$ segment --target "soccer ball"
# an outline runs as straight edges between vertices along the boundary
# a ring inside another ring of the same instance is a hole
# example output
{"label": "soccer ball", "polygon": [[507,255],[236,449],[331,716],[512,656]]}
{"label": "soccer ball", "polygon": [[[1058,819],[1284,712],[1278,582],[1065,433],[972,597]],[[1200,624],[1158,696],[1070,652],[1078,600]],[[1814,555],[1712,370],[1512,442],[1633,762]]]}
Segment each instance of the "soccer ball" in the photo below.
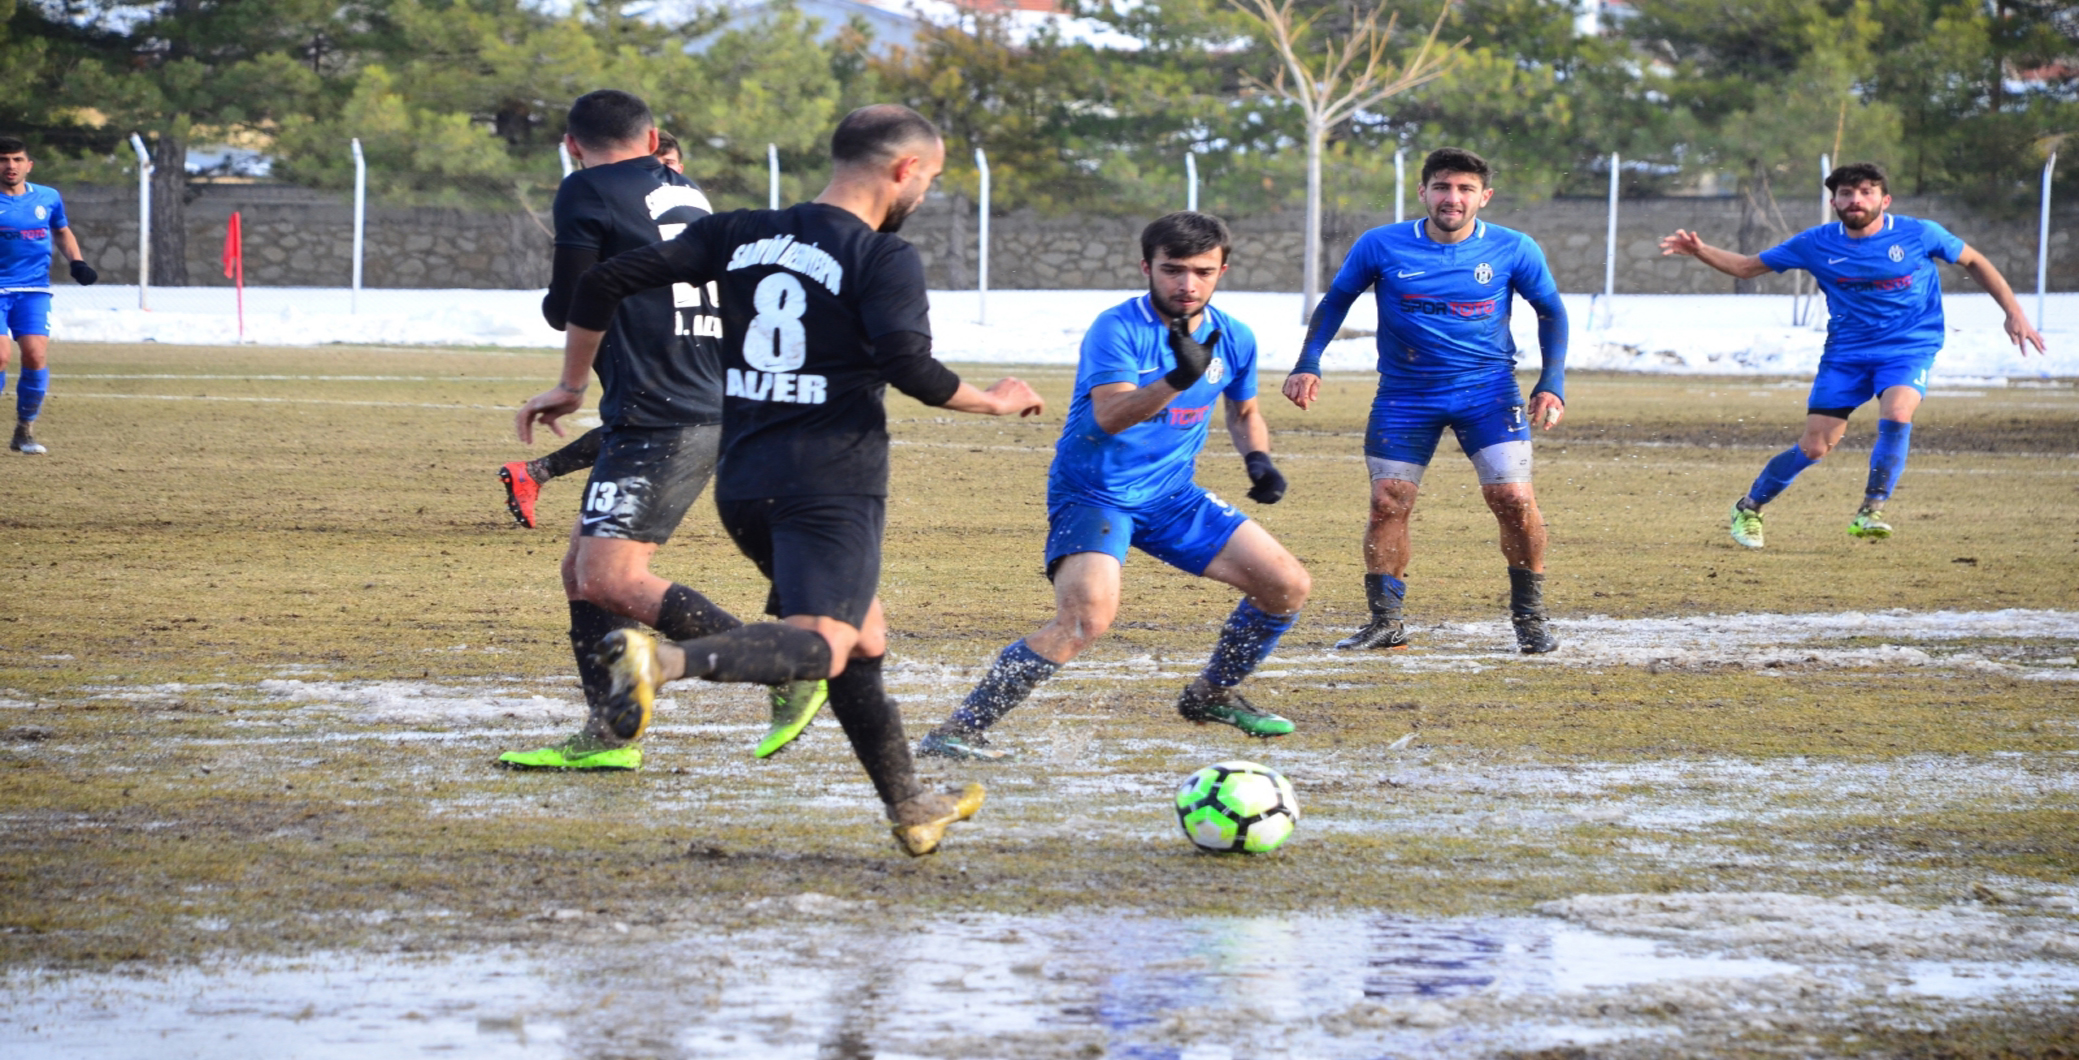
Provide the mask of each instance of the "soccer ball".
{"label": "soccer ball", "polygon": [[1202,768],[1188,777],[1175,798],[1177,817],[1186,836],[1202,850],[1226,853],[1265,853],[1279,848],[1291,834],[1299,819],[1299,808],[1292,786],[1281,774],[1265,766],[1245,761],[1228,761]]}

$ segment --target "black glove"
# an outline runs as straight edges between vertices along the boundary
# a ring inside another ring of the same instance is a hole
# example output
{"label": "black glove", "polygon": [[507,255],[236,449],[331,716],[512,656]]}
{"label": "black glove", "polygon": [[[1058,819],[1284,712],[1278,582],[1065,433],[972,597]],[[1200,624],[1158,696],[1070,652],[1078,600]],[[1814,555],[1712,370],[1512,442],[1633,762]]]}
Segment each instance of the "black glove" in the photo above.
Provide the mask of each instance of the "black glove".
{"label": "black glove", "polygon": [[1266,504],[1275,504],[1283,497],[1287,488],[1287,480],[1275,467],[1268,453],[1253,450],[1244,457],[1245,465],[1253,487],[1246,495],[1252,500]]}
{"label": "black glove", "polygon": [[69,270],[71,276],[77,284],[84,286],[96,283],[98,279],[98,273],[83,260],[70,261]]}
{"label": "black glove", "polygon": [[1169,320],[1168,343],[1175,356],[1178,365],[1164,376],[1164,381],[1179,391],[1186,390],[1204,375],[1210,364],[1213,350],[1217,345],[1220,335],[1218,330],[1213,331],[1202,344],[1191,337],[1189,325],[1185,317]]}

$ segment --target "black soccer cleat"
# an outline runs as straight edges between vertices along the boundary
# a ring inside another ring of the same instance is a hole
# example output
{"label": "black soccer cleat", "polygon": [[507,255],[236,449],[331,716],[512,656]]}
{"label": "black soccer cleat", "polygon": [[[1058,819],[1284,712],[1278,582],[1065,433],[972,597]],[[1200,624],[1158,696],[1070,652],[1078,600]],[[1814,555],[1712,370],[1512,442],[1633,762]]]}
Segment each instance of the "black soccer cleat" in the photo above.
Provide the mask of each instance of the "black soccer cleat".
{"label": "black soccer cleat", "polygon": [[1388,617],[1374,614],[1368,624],[1351,636],[1337,642],[1335,648],[1344,650],[1397,649],[1404,648],[1410,643],[1403,622],[1399,617]]}
{"label": "black soccer cleat", "polygon": [[1560,646],[1559,640],[1550,632],[1546,618],[1542,615],[1511,616],[1520,651],[1525,654],[1538,654],[1552,652]]}

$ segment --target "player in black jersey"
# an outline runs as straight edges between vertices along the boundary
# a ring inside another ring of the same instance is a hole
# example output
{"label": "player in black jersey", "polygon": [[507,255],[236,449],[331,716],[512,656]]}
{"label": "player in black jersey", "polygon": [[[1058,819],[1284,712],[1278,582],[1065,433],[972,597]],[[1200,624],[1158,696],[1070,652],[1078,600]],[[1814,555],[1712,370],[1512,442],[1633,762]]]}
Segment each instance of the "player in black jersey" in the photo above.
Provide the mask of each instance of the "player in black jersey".
{"label": "player in black jersey", "polygon": [[[581,357],[567,356],[559,386],[526,402],[515,421],[521,442],[530,442],[540,410],[575,411],[595,369],[604,387],[599,409],[605,431],[561,573],[570,609],[570,636],[587,702],[597,708],[609,689],[609,674],[594,658],[599,642],[611,631],[644,622],[677,639],[703,636],[742,625],[698,594],[656,576],[648,567],[659,544],[668,539],[713,472],[721,433],[720,318],[714,312],[714,288],[680,284],[633,295],[604,320],[604,341],[588,345]],[[701,191],[655,158],[658,137],[648,106],[629,93],[604,89],[579,98],[569,112],[568,147],[587,166],[562,182],[555,203],[557,242],[554,279],[543,309],[552,325],[560,325],[578,277],[593,264],[672,237],[710,213]],[[595,724],[556,746],[502,754],[500,764],[515,768],[630,769],[640,767],[641,747]],[[775,714],[819,703],[814,680],[775,693]],[[563,433],[553,416],[541,417],[557,434]]]}
{"label": "player in black jersey", "polygon": [[[558,450],[533,460],[508,462],[500,468],[499,477],[505,489],[508,510],[520,526],[531,529],[537,526],[535,510],[541,486],[550,480],[592,467],[597,460],[605,430],[604,426],[593,428]],[[556,331],[564,330],[569,294],[575,285],[578,273],[554,273],[550,292],[543,301],[544,318]],[[683,175],[682,148],[676,138],[664,130],[656,130],[657,146],[654,154],[667,170]],[[557,266],[575,266],[577,258],[567,261],[559,259]],[[582,160],[582,147],[572,149],[573,159]]]}
{"label": "player in black jersey", "polygon": [[[899,843],[913,856],[934,851],[947,826],[978,809],[983,789],[972,784],[957,796],[926,791],[916,778],[899,713],[880,683],[887,632],[877,592],[888,473],[888,441],[882,397],[888,384],[931,406],[991,415],[1038,414],[1044,403],[1023,381],[1005,378],[984,392],[966,384],[932,357],[922,260],[913,247],[890,234],[919,203],[944,163],[944,144],[931,123],[906,107],[882,104],[852,112],[832,134],[832,181],[815,201],[780,211],[741,211],[704,217],[675,239],[605,261],[583,276],[571,305],[566,360],[581,364],[622,298],[670,283],[719,284],[725,371],[723,451],[715,493],[723,526],[772,583],[766,612],[782,619],[708,636],[657,641],[635,630],[616,631],[599,649],[614,676],[604,721],[620,739],[633,739],[648,722],[657,686],[678,677],[765,683],[828,676],[830,704],[885,805]],[[576,408],[570,403],[538,412],[545,418]]]}

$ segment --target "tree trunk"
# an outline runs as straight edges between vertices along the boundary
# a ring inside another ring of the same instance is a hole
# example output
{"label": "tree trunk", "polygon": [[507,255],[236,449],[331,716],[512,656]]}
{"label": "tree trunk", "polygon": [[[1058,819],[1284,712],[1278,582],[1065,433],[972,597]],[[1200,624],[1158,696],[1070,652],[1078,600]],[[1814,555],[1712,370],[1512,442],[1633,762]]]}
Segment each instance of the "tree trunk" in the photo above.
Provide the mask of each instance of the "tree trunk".
{"label": "tree trunk", "polygon": [[[1750,161],[1748,172],[1741,177],[1739,184],[1741,203],[1740,222],[1737,237],[1738,252],[1742,254],[1753,254],[1759,252],[1763,226],[1758,198],[1762,193],[1763,174],[1760,161]],[[1755,293],[1757,289],[1756,278],[1739,278],[1734,281],[1734,293],[1743,295]]]}
{"label": "tree trunk", "polygon": [[189,281],[186,265],[185,178],[185,137],[163,130],[152,146],[154,172],[151,178],[152,226],[150,241],[151,283],[156,286],[187,286]]}
{"label": "tree trunk", "polygon": [[1303,276],[1303,299],[1302,326],[1309,321],[1319,296],[1322,223],[1322,160],[1327,130],[1314,116],[1308,116],[1308,157]]}

